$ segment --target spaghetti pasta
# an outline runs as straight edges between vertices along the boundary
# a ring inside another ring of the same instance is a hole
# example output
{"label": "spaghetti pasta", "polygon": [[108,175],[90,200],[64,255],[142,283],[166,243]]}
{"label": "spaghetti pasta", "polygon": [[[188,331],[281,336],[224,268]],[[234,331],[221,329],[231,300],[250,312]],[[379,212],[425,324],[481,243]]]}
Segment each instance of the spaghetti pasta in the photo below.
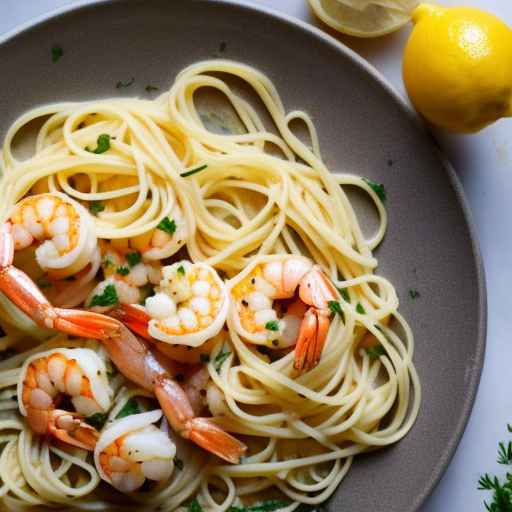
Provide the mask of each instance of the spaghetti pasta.
{"label": "spaghetti pasta", "polygon": [[[143,257],[132,265],[123,260],[109,283],[123,282],[128,287],[144,287],[125,275],[138,265],[177,260],[174,254],[184,246],[190,260],[212,266],[227,280],[234,279],[256,259],[269,255],[305,255],[320,267],[338,291],[321,359],[312,370],[300,373],[294,366],[294,350],[252,344],[240,334],[230,314],[225,329],[208,344],[208,357],[202,358],[209,376],[207,404],[219,425],[244,440],[249,451],[239,464],[228,464],[175,436],[164,419],[161,426],[176,442],[178,460],[172,478],[123,496],[105,489],[90,453],[34,434],[18,411],[15,396],[24,359],[56,347],[91,347],[111,366],[107,353],[95,342],[46,333],[46,341],[33,338],[34,327],[25,316],[10,321],[1,347],[14,347],[19,353],[0,363],[0,498],[9,511],[37,505],[63,505],[88,510],[113,510],[120,504],[143,503],[147,510],[185,510],[193,497],[204,510],[222,512],[233,506],[246,506],[271,496],[281,511],[292,512],[301,504],[318,505],[330,497],[347,474],[355,455],[397,442],[412,428],[420,406],[420,384],[413,362],[413,332],[398,311],[399,301],[392,283],[375,273],[378,262],[372,252],[384,238],[388,217],[381,199],[367,180],[344,172],[331,173],[322,159],[314,123],[304,111],[287,112],[272,82],[262,73],[247,65],[222,59],[195,63],[179,73],[171,89],[154,100],[117,98],[79,103],[61,103],[34,109],[16,120],[6,134],[1,158],[0,221],[8,221],[20,200],[29,195],[58,192],[67,195],[89,210],[97,238],[128,255],[138,252]],[[110,379],[115,399],[105,421],[112,423],[129,400],[136,399],[140,413],[156,407],[151,395],[115,372]],[[378,229],[370,238],[365,237],[347,191],[350,186],[360,188],[371,200],[379,217]],[[236,115],[236,121],[219,123],[198,107],[197,96],[204,89],[221,94]],[[83,270],[86,279],[51,281],[68,297],[98,284],[98,265]],[[26,125],[40,121],[33,154],[24,160],[16,156],[16,143]],[[268,128],[254,106],[231,86],[233,77],[252,89],[274,125]],[[311,139],[305,144],[291,128],[291,123],[303,123]],[[38,280],[49,277],[41,270],[30,276]],[[180,352],[180,362],[199,355],[192,350],[190,357]]]}

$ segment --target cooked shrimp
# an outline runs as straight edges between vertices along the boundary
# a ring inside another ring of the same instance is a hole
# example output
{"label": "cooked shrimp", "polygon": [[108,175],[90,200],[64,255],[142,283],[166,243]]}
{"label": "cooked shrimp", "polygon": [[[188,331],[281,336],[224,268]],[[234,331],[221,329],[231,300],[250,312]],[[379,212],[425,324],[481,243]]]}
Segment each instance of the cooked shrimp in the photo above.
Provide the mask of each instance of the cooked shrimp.
{"label": "cooked shrimp", "polygon": [[114,421],[102,432],[95,447],[94,456],[96,467],[101,478],[120,491],[126,493],[135,491],[143,485],[146,479],[160,482],[168,480],[173,472],[176,447],[167,434],[154,425],[162,416],[162,410],[154,411],[133,415]]}
{"label": "cooked shrimp", "polygon": [[121,316],[123,321],[136,332],[147,338],[151,338],[170,344],[184,345],[197,347],[218,334],[225,322],[229,305],[228,297],[224,283],[213,268],[205,264],[199,263],[193,264],[187,261],[182,261],[163,268],[163,276],[155,295],[146,299],[144,307],[132,305],[122,308]]}
{"label": "cooked shrimp", "polygon": [[97,339],[103,343],[116,367],[126,378],[155,394],[172,428],[183,437],[192,441],[207,450],[230,462],[237,463],[246,450],[246,446],[214,423],[212,419],[196,416],[184,390],[173,377],[177,371],[172,362],[157,352],[153,352],[145,341],[137,337],[118,320],[91,311],[69,310],[53,307],[26,274],[12,266],[13,246],[10,228],[0,232],[0,289],[17,305],[39,325],[82,337]]}
{"label": "cooked shrimp", "polygon": [[237,276],[227,283],[232,300],[232,316],[236,329],[244,339],[250,342],[280,349],[295,345],[295,360],[294,367],[298,370],[310,370],[319,363],[330,323],[329,301],[336,300],[335,288],[324,273],[308,259],[304,257],[283,255],[258,258]]}
{"label": "cooked shrimp", "polygon": [[[101,266],[104,275],[106,279],[99,283],[90,293],[85,302],[90,307],[94,297],[102,294],[109,285],[115,287],[116,295],[119,303],[124,304],[138,304],[143,297],[142,289],[148,284],[157,285],[162,278],[162,268],[160,262],[144,262],[138,252],[132,252],[116,248],[110,243],[102,241],[100,244],[102,257]],[[105,307],[95,306],[91,309],[101,312],[105,312],[112,308],[114,304]]]}
{"label": "cooked shrimp", "polygon": [[[110,407],[112,399],[112,390],[109,385],[105,363],[94,351],[84,348],[64,349],[60,348],[37,354],[25,361],[18,384],[18,401],[21,414],[27,418],[28,423],[34,432],[41,434],[49,434],[71,445],[90,450],[94,449],[98,435],[95,429],[83,421],[83,418],[100,412],[105,413]],[[58,405],[64,395],[69,396],[74,407],[74,412],[57,409]]]}
{"label": "cooked shrimp", "polygon": [[30,196],[23,199],[16,205],[11,216],[3,229],[12,232],[12,240],[15,250],[19,250],[36,245],[35,256],[38,264],[52,279],[61,279],[69,276],[73,276],[86,267],[93,258],[93,254],[97,251],[97,240],[92,220],[88,212],[77,202],[62,193],[53,192]]}

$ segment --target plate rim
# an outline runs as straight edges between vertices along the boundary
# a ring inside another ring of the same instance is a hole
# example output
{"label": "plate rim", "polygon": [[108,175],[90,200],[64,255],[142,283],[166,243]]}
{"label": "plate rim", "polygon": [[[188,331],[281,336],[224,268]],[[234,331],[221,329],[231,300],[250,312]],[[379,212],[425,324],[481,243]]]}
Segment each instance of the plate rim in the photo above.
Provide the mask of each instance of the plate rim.
{"label": "plate rim", "polygon": [[[462,412],[442,455],[433,470],[430,477],[419,491],[411,506],[403,512],[417,512],[438,485],[453,458],[470,419],[480,382],[485,359],[485,352],[487,333],[487,290],[484,265],[475,223],[461,182],[451,163],[421,117],[408,102],[378,69],[352,49],[323,30],[294,16],[245,0],[189,0],[198,3],[215,3],[230,8],[264,15],[306,33],[311,37],[334,48],[337,52],[347,57],[381,87],[421,133],[428,139],[445,170],[450,184],[454,191],[464,219],[471,243],[471,250],[477,276],[478,308],[478,322],[475,358],[476,362],[471,369],[471,375],[468,381]],[[36,16],[0,35],[0,47],[4,45],[22,34],[72,12],[95,8],[105,4],[126,3],[130,0],[78,0]]]}

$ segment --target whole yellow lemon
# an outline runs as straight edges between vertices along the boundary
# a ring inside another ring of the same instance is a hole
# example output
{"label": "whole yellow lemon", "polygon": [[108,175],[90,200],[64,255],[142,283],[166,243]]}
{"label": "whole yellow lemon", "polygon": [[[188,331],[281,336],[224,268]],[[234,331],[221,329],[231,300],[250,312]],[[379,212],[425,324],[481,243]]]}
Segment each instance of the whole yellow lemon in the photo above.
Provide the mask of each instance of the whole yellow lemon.
{"label": "whole yellow lemon", "polygon": [[495,16],[475,8],[456,7],[448,8],[421,3],[412,13],[414,27],[404,50],[403,77],[408,94],[415,108],[432,123],[456,132],[475,132],[502,117],[512,115],[512,30]]}

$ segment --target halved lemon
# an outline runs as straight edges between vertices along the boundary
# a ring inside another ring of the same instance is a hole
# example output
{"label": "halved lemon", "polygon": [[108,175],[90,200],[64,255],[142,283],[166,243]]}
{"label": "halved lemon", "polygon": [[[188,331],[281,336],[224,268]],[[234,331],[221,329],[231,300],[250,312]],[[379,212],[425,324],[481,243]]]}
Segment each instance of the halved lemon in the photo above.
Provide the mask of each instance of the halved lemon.
{"label": "halved lemon", "polygon": [[384,35],[397,30],[406,24],[411,18],[411,13],[418,4],[420,0],[308,0],[311,7],[316,16],[329,26],[338,31],[350,35],[360,37],[375,37]]}

